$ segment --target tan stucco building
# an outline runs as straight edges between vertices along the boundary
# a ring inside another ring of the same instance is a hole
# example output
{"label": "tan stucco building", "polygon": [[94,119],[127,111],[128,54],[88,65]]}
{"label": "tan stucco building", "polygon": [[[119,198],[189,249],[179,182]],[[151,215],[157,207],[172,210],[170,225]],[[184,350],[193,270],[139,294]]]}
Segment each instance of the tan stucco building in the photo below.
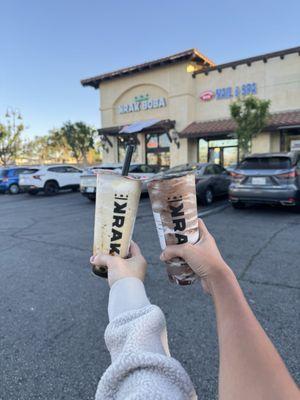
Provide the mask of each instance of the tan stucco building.
{"label": "tan stucco building", "polygon": [[265,152],[286,151],[300,147],[300,47],[297,47],[224,64],[216,65],[197,50],[193,49],[164,58],[82,80],[83,86],[91,86],[100,90],[100,106],[102,127],[99,131],[104,143],[103,162],[119,162],[123,160],[126,143],[133,142],[137,145],[134,157],[136,162],[174,166],[178,164],[195,161],[213,161],[226,166],[236,162],[240,156],[235,132],[235,126],[230,117],[229,104],[237,98],[252,94],[260,98],[271,100],[271,116],[264,131],[252,140],[252,152]]}

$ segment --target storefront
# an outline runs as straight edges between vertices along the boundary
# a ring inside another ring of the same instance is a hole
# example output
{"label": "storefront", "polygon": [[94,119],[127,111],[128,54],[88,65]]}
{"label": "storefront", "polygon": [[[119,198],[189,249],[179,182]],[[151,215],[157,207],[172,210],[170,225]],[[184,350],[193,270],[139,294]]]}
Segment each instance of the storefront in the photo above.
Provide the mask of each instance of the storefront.
{"label": "storefront", "polygon": [[270,115],[266,128],[252,140],[252,152],[266,152],[287,151],[300,149],[300,47],[274,52],[225,64],[216,65],[197,50],[193,49],[167,57],[83,80],[83,86],[91,86],[100,90],[100,104],[102,128],[98,130],[103,142],[103,162],[120,162],[124,157],[124,150],[128,142],[135,143],[134,161],[151,165],[157,164],[167,166],[196,161],[205,162],[210,161],[226,166],[237,163],[241,156],[235,132],[236,126],[230,117],[229,104],[236,99],[251,94],[261,98],[271,100]]}

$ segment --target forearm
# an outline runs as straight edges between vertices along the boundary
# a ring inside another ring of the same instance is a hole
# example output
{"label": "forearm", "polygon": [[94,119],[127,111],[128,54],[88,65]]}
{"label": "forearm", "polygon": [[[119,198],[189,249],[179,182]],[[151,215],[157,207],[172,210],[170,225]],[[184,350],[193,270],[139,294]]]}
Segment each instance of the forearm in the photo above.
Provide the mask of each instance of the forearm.
{"label": "forearm", "polygon": [[210,283],[211,291],[216,310],[220,353],[220,371],[219,388],[220,400],[254,400],[269,400],[293,400],[299,397],[298,390],[279,355],[252,312],[233,273],[229,270],[225,270],[225,272],[213,278]]}

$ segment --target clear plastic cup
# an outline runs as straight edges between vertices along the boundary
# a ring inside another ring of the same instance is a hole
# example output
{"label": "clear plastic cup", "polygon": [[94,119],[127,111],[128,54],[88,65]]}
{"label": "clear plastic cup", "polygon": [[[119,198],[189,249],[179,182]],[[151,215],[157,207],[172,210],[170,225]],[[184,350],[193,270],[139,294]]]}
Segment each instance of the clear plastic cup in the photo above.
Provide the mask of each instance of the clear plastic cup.
{"label": "clear plastic cup", "polygon": [[[155,222],[162,251],[167,245],[182,244],[188,242],[194,244],[199,240],[197,202],[195,186],[195,177],[194,173],[175,173],[171,174],[166,174],[152,178],[147,184]],[[188,285],[193,283],[198,278],[185,261],[179,258],[175,258],[167,263],[167,272],[170,280],[175,283],[181,285]]]}
{"label": "clear plastic cup", "polygon": [[[99,253],[117,255],[126,258],[128,254],[136,217],[138,208],[141,191],[141,180],[134,178],[120,175],[111,171],[100,171],[97,175],[97,181],[95,211],[94,238],[93,253],[95,255]],[[107,268],[103,266],[101,267],[93,267],[93,272],[102,277],[107,277]]]}

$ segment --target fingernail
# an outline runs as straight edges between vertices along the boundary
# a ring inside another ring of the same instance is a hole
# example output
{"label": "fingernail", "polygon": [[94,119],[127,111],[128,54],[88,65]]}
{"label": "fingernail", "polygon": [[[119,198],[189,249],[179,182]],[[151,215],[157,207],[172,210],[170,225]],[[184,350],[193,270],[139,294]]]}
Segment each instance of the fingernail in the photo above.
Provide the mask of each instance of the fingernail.
{"label": "fingernail", "polygon": [[163,252],[160,256],[160,260],[163,261],[165,260],[165,256]]}
{"label": "fingernail", "polygon": [[95,259],[95,256],[94,255],[90,257],[90,262],[93,263]]}

